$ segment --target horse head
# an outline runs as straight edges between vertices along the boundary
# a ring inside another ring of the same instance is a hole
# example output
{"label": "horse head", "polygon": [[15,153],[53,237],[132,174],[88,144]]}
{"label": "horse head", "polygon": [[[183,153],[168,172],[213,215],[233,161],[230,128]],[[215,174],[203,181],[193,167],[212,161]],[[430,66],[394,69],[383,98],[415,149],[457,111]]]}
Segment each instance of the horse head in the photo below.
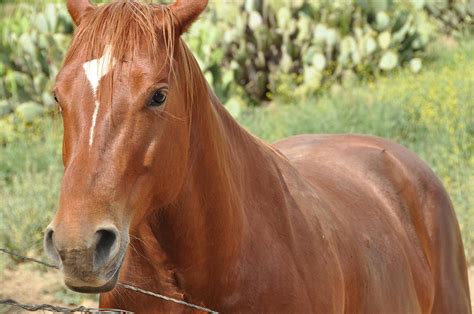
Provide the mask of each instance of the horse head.
{"label": "horse head", "polygon": [[207,1],[181,0],[169,5],[144,4],[134,0],[118,1],[96,7],[87,0],[68,0],[68,10],[77,28],[63,65],[57,77],[54,92],[62,114],[64,125],[63,154],[64,174],[57,213],[46,231],[44,243],[47,254],[60,264],[68,287],[79,292],[97,292],[108,291],[114,287],[129,243],[130,231],[152,211],[173,201],[184,183],[189,156],[191,106],[197,89],[206,90],[204,81],[193,79],[185,49],[179,38],[206,7]]}

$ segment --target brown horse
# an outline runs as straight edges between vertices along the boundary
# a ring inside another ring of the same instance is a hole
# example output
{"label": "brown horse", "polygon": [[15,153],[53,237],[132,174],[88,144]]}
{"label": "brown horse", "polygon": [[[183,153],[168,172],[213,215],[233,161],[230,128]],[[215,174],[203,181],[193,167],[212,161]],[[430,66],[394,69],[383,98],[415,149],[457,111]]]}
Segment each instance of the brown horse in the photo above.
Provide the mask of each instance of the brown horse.
{"label": "brown horse", "polygon": [[143,313],[188,311],[185,307],[124,289],[118,281],[225,312],[342,313],[470,313],[470,304],[466,265],[458,224],[448,195],[431,170],[416,156],[399,145],[376,137],[345,135],[302,135],[268,145],[246,131],[229,115],[211,90],[192,55],[180,37],[206,7],[208,0],[182,0],[170,5],[153,5],[127,0],[95,7],[86,0],[70,0],[67,7],[77,27],[72,44],[56,82],[55,92],[64,120],[63,160],[65,169],[58,212],[45,234],[45,250],[61,264],[66,286],[80,292],[101,292],[100,305]]}

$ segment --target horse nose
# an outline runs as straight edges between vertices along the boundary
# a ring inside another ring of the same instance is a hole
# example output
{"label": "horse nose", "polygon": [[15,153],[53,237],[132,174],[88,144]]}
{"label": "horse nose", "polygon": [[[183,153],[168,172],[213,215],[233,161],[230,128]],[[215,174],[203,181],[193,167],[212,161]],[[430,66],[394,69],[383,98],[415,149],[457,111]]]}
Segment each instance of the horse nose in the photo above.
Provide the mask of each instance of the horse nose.
{"label": "horse nose", "polygon": [[54,228],[48,227],[45,232],[44,241],[44,248],[46,253],[50,258],[56,262],[59,262],[59,255],[57,250],[54,244],[54,240],[53,237],[54,233],[53,229]]}
{"label": "horse nose", "polygon": [[107,263],[118,253],[119,249],[118,232],[116,228],[112,228],[104,228],[98,229],[95,233],[94,259],[93,263],[95,268],[99,268]]}
{"label": "horse nose", "polygon": [[[115,257],[119,250],[119,235],[118,230],[114,227],[102,227],[97,229],[93,234],[92,239],[87,239],[86,235],[81,243],[84,243],[82,247],[72,246],[67,242],[73,242],[63,239],[58,241],[56,238],[56,234],[53,227],[48,227],[45,233],[44,242],[44,247],[48,256],[57,262],[61,261],[63,264],[70,254],[68,253],[74,250],[75,254],[82,252],[87,256],[92,256],[92,264],[94,269],[98,269],[105,265]],[[87,243],[92,243],[88,245]]]}

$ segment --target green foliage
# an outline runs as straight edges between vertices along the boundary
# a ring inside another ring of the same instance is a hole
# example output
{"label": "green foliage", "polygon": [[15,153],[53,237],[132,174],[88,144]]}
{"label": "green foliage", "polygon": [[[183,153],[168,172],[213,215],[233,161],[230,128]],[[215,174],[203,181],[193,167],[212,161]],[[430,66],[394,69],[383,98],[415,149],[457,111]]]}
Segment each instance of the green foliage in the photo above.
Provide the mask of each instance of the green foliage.
{"label": "green foliage", "polygon": [[0,242],[2,246],[21,253],[22,254],[29,254],[32,250],[36,255],[40,250],[43,238],[42,234],[45,228],[51,220],[57,203],[58,189],[50,190],[52,187],[56,187],[60,179],[59,172],[55,169],[49,168],[45,171],[37,172],[32,164],[27,164],[23,172],[12,177],[10,182],[0,182],[0,197],[2,200],[2,208],[0,212]]}
{"label": "green foliage", "polygon": [[[372,77],[384,72],[392,71],[399,66],[407,65],[416,72],[420,72],[426,47],[440,28],[443,32],[461,31],[472,27],[474,9],[472,1],[464,0],[447,1],[403,0],[364,0],[310,1],[248,0],[240,7],[231,3],[212,3],[206,13],[194,26],[186,38],[217,95],[237,114],[236,105],[248,103],[259,104],[284,93],[290,101],[295,95],[310,96],[334,84],[344,84],[358,78]],[[68,46],[73,28],[63,2],[46,4],[41,2],[34,4],[0,4],[4,16],[0,21],[0,118],[10,115],[17,115],[15,122],[30,122],[36,117],[51,111],[55,105],[51,93],[52,84]],[[5,142],[5,138],[0,137],[0,143]]]}
{"label": "green foliage", "polygon": [[5,247],[23,254],[38,254],[42,246],[42,234],[44,229],[50,221],[55,210],[58,198],[59,184],[62,168],[60,161],[61,155],[61,133],[57,122],[52,123],[49,119],[37,121],[20,132],[16,132],[15,143],[4,147],[0,146],[0,247]]}
{"label": "green foliage", "polygon": [[449,1],[445,0],[435,1],[421,0],[417,0],[422,2],[425,6],[426,11],[434,18],[439,29],[446,33],[451,33],[454,31],[463,33],[464,32],[472,32],[474,27],[474,2],[469,0],[465,0]]}
{"label": "green foliage", "polygon": [[[68,46],[73,28],[69,18],[64,9],[64,5],[47,4],[38,14],[33,6],[25,5],[19,5],[12,15],[0,20],[0,118],[13,114],[17,116],[16,123],[21,121],[29,123],[52,109],[56,105],[51,94],[52,84]],[[6,139],[0,136],[0,143]]]}
{"label": "green foliage", "polygon": [[196,52],[207,77],[221,98],[226,101],[230,98],[241,98],[257,105],[278,95],[285,94],[289,102],[295,95],[309,96],[335,84],[344,84],[358,78],[371,78],[405,65],[416,72],[420,71],[427,46],[441,27],[448,31],[453,31],[472,24],[473,16],[469,9],[472,3],[463,0],[455,1],[442,9],[447,14],[463,12],[456,27],[440,23],[432,8],[440,6],[428,4],[423,0],[378,0],[298,1],[284,2],[265,0],[247,0],[241,8],[241,14],[228,19],[222,19],[212,11],[196,24],[187,38],[192,50]]}

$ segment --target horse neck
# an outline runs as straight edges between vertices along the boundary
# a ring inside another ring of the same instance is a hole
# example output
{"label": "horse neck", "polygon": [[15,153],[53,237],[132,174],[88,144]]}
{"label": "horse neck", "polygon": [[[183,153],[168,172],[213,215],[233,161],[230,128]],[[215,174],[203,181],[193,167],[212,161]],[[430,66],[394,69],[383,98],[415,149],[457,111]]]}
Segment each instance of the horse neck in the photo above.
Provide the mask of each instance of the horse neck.
{"label": "horse neck", "polygon": [[[219,287],[218,281],[226,278],[237,261],[245,236],[248,217],[248,197],[258,189],[258,180],[279,180],[274,160],[282,158],[278,153],[242,128],[227,112],[208,86],[196,62],[188,59],[194,76],[195,90],[193,97],[194,103],[190,117],[190,153],[187,177],[179,195],[175,202],[162,210],[156,223],[152,228],[159,242],[177,269],[182,270],[181,274],[186,282],[197,283],[193,286],[198,290],[203,288],[199,283],[206,284],[213,283],[215,287]],[[263,199],[273,197],[262,192],[260,196]]]}

